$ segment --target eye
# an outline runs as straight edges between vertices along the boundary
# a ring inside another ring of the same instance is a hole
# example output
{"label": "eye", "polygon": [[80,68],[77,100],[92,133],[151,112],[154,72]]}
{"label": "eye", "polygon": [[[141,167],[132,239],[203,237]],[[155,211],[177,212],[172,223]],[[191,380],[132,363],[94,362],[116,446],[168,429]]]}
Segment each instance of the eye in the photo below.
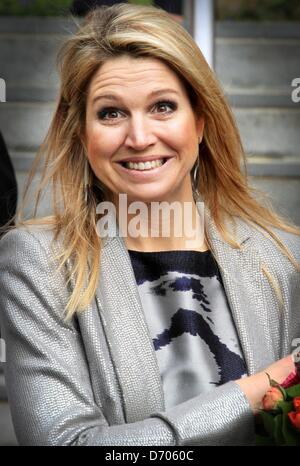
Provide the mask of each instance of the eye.
{"label": "eye", "polygon": [[[97,112],[97,115],[99,119],[99,120],[108,121],[116,120],[118,119],[118,115],[121,113],[119,109],[114,107],[106,107]],[[167,100],[163,100],[165,101],[159,101],[153,106],[160,109],[162,108],[164,110],[157,113],[163,114],[167,114],[172,112],[177,109],[177,105],[175,102]]]}
{"label": "eye", "polygon": [[166,107],[164,108],[169,107],[171,110],[160,112],[157,113],[170,113],[175,110],[176,110],[177,106],[177,104],[176,103],[172,101],[167,100],[165,101],[160,101],[155,104],[156,107],[161,108]]}
{"label": "eye", "polygon": [[110,114],[111,115],[116,115],[120,112],[119,111],[117,108],[111,107],[108,107],[104,108],[97,113],[98,118],[101,120],[115,120],[116,118],[114,117],[110,118],[106,118],[106,116]]}

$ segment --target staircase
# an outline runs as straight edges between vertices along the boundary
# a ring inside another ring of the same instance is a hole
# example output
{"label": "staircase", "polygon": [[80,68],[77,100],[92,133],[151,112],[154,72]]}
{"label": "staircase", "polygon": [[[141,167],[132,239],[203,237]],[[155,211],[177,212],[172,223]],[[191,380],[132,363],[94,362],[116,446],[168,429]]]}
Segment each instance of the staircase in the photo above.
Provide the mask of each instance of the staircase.
{"label": "staircase", "polygon": [[[216,24],[215,63],[215,71],[232,105],[248,157],[250,179],[252,184],[270,194],[276,207],[300,225],[300,135],[299,131],[300,117],[300,103],[294,103],[291,98],[292,88],[291,83],[294,78],[300,78],[300,23],[236,23],[224,22]],[[0,17],[0,77],[5,79],[7,88],[6,103],[0,103],[0,127],[7,143],[16,170],[20,193],[36,151],[47,131],[53,110],[58,87],[55,65],[55,59],[58,48],[70,32],[75,31],[75,26],[70,20],[55,18],[10,18]],[[0,374],[0,444],[16,444],[14,436],[5,394],[3,375]],[[40,214],[48,213],[48,203],[45,198]]]}
{"label": "staircase", "polygon": [[248,171],[252,185],[269,194],[275,207],[300,226],[300,210],[299,206],[300,192],[300,103],[293,102],[291,95],[294,89],[291,85],[294,78],[300,78],[300,23],[241,23],[221,22],[216,24],[216,73],[232,105],[248,158]]}

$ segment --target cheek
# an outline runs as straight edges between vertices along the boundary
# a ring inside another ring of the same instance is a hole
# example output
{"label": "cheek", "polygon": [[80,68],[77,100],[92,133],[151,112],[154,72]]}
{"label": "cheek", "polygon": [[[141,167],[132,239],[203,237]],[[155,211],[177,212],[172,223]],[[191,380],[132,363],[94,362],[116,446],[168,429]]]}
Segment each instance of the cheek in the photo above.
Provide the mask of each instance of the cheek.
{"label": "cheek", "polygon": [[194,124],[192,118],[185,118],[177,122],[172,129],[169,134],[170,140],[172,140],[174,145],[178,150],[191,155],[195,155],[195,150],[197,150],[198,144],[198,139]]}
{"label": "cheek", "polygon": [[106,131],[101,131],[97,125],[93,125],[87,129],[87,145],[88,159],[95,164],[101,157],[101,160],[109,158],[114,153],[116,146],[117,148],[116,142],[116,138],[112,138],[111,134]]}

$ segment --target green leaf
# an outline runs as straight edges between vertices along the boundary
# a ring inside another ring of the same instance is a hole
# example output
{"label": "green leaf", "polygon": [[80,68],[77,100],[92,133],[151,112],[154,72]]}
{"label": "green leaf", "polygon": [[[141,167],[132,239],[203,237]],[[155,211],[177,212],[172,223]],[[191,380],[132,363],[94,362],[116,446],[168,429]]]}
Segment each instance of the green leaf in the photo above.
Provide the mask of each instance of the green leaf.
{"label": "green leaf", "polygon": [[278,401],[277,408],[283,413],[287,413],[293,410],[293,402],[291,401],[280,401],[279,403]]}
{"label": "green leaf", "polygon": [[282,429],[283,425],[283,414],[279,414],[275,416],[274,421],[274,436],[276,444],[277,445],[284,445],[285,443],[285,439],[283,435]]}
{"label": "green leaf", "polygon": [[272,379],[268,373],[265,374],[268,376],[270,386],[278,388],[282,394],[282,395],[285,401],[287,397],[286,391],[279,383]]}
{"label": "green leaf", "polygon": [[288,396],[293,398],[299,396],[300,396],[300,384],[296,384],[298,385],[295,385],[286,389],[286,392]]}
{"label": "green leaf", "polygon": [[264,411],[261,411],[260,414],[266,433],[271,437],[275,436],[274,435],[274,427],[275,429],[274,420],[274,416],[271,415],[271,414]]}
{"label": "green leaf", "polygon": [[258,446],[272,446],[276,445],[274,439],[269,437],[264,436],[256,434],[255,437],[255,445]]}
{"label": "green leaf", "polygon": [[266,372],[267,378],[268,376],[269,383],[271,387],[276,387],[280,384],[279,383],[272,379],[271,378],[269,374],[267,373]]}

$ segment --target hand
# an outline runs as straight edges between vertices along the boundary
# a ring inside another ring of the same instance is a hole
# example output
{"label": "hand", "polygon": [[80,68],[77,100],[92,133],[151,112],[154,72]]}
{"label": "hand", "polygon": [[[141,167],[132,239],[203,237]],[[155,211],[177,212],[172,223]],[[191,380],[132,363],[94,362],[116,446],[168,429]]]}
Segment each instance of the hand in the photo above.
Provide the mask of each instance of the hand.
{"label": "hand", "polygon": [[269,387],[269,381],[266,373],[268,373],[272,379],[279,383],[282,383],[290,373],[295,371],[295,366],[293,360],[292,355],[289,355],[273,363],[264,370],[255,374],[251,376],[240,379],[235,381],[240,387],[244,393],[247,398],[252,409],[255,414],[261,406],[262,399]]}

